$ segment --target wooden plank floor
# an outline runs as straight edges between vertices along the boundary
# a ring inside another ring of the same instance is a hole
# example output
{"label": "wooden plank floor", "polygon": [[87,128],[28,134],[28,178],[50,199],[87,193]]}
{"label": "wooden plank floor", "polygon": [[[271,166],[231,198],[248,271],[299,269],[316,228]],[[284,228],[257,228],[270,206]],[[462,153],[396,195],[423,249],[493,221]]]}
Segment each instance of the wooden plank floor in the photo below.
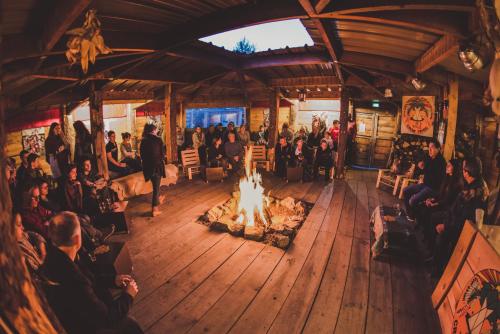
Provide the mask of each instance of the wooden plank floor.
{"label": "wooden plank floor", "polygon": [[270,175],[264,177],[265,188],[274,196],[283,198],[289,195],[315,204],[290,248],[285,252],[277,248],[215,232],[195,222],[196,218],[211,207],[227,200],[235,186],[234,182],[206,184],[198,180],[185,182],[163,189],[169,201],[162,206],[162,215],[149,219],[144,213],[149,209],[150,197],[146,196],[132,200],[127,213],[132,221],[131,234],[120,238],[128,240],[134,263],[134,274],[141,289],[131,312],[147,333],[367,333],[439,333],[439,325],[430,303],[430,292],[421,266],[414,261],[391,260],[375,261],[370,258],[369,216],[375,205],[393,203],[395,198],[386,192],[375,189],[375,174],[371,172],[349,172],[345,181],[288,184]]}

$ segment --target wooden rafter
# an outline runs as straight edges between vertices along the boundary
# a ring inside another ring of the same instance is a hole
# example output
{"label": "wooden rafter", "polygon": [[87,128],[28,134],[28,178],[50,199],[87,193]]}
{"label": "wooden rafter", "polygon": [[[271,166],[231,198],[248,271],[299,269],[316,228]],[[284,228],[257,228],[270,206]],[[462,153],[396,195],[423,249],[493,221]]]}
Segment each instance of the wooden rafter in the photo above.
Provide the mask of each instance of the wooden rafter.
{"label": "wooden rafter", "polygon": [[318,1],[315,6],[315,9],[316,13],[321,13],[324,9],[330,2],[330,0],[318,0]]}
{"label": "wooden rafter", "polygon": [[346,66],[342,66],[344,70],[345,71],[349,74],[356,78],[358,80],[364,85],[378,95],[382,97],[384,97],[384,93],[374,86],[371,79],[361,72],[357,70],[350,68]]}
{"label": "wooden rafter", "polygon": [[334,0],[329,8],[329,9],[339,14],[363,13],[410,10],[443,11],[466,12],[473,12],[475,9],[474,4],[469,0],[457,0],[453,1],[439,0],[432,1],[412,0],[397,1],[391,0],[367,0],[363,1],[341,0]]}
{"label": "wooden rafter", "polygon": [[298,0],[301,5],[304,9],[309,17],[311,17],[314,24],[331,58],[337,76],[342,85],[344,84],[344,81],[340,66],[339,66],[338,62],[342,48],[341,44],[339,39],[335,38],[335,35],[329,23],[321,19],[313,18],[317,14],[316,10],[312,4],[310,0]]}
{"label": "wooden rafter", "polygon": [[338,78],[334,76],[308,76],[304,77],[298,77],[282,78],[270,79],[270,87],[304,87],[311,86],[309,87],[324,86],[336,86],[340,84]]}
{"label": "wooden rafter", "polygon": [[237,75],[239,84],[242,91],[245,103],[245,105],[248,105],[248,93],[246,85],[245,78],[244,74],[240,71],[237,71],[236,73]]}
{"label": "wooden rafter", "polygon": [[415,70],[420,73],[425,71],[441,62],[458,51],[459,45],[459,40],[454,36],[449,35],[445,35],[441,38],[420,56],[415,62]]}

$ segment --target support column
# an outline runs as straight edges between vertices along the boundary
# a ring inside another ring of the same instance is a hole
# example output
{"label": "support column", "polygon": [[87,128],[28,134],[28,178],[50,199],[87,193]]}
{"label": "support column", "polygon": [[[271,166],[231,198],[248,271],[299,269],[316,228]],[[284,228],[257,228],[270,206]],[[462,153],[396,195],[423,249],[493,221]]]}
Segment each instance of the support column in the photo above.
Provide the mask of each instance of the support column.
{"label": "support column", "polygon": [[277,142],[278,130],[278,117],[280,102],[280,92],[279,88],[275,88],[270,95],[270,105],[269,122],[270,120],[269,129],[269,147],[274,148]]}
{"label": "support column", "polygon": [[91,129],[91,134],[93,142],[96,161],[99,175],[103,175],[104,179],[109,179],[109,175],[106,152],[105,148],[104,131],[103,106],[103,96],[101,91],[96,91],[94,82],[90,81],[89,100],[90,117]]}
{"label": "support column", "polygon": [[177,153],[176,130],[177,108],[175,96],[175,92],[173,90],[172,84],[168,83],[165,87],[164,113],[165,119],[164,140],[166,147],[166,154],[167,162],[171,163],[178,160]]}
{"label": "support column", "polygon": [[340,90],[341,95],[340,100],[340,120],[339,118],[340,126],[339,143],[338,148],[337,163],[336,165],[337,169],[336,174],[337,178],[344,178],[345,161],[346,157],[347,145],[347,133],[348,123],[349,101],[349,97],[347,91],[345,87],[341,87]]}
{"label": "support column", "polygon": [[455,141],[456,127],[458,111],[458,102],[459,86],[458,79],[456,75],[448,80],[449,93],[448,94],[448,117],[447,121],[446,134],[443,151],[443,155],[446,161],[447,160],[451,159],[454,151],[455,145]]}

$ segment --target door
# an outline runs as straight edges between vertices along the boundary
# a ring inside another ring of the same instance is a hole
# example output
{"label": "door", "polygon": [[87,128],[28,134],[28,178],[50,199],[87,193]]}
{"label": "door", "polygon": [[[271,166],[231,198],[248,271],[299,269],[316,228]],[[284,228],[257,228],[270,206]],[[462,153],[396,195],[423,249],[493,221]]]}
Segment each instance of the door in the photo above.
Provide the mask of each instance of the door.
{"label": "door", "polygon": [[381,111],[362,110],[356,109],[356,124],[357,128],[356,143],[356,155],[355,159],[356,165],[381,168],[386,167],[390,153],[393,139],[396,132],[396,117],[389,113]]}

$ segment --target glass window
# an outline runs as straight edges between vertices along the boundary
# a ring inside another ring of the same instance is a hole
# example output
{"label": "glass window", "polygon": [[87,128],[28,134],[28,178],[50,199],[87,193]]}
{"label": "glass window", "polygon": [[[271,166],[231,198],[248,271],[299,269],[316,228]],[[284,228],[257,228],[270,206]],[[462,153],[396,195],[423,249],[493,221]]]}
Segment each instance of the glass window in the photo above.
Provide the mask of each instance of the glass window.
{"label": "glass window", "polygon": [[239,126],[245,122],[245,107],[229,107],[227,108],[198,108],[186,109],[186,128],[195,128],[196,126],[200,126],[206,128],[211,124],[216,125],[221,122],[225,128],[229,122],[233,122],[235,126]]}

